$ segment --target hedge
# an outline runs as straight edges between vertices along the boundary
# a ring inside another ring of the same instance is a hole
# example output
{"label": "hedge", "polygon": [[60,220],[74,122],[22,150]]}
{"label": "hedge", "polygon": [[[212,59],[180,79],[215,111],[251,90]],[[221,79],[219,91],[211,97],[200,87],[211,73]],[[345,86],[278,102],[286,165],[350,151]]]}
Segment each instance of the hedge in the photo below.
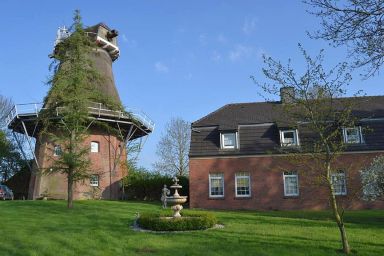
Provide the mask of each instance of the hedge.
{"label": "hedge", "polygon": [[[153,173],[142,171],[132,171],[124,180],[124,189],[125,199],[135,200],[154,201],[160,201],[162,191],[164,184],[168,186],[168,188],[173,184],[172,177],[162,175],[157,173]],[[184,187],[179,190],[179,194],[185,196],[189,196],[189,182],[188,178],[183,176],[179,176],[179,184]],[[175,190],[171,189],[171,194],[173,194]]]}
{"label": "hedge", "polygon": [[138,225],[142,228],[155,231],[176,231],[199,230],[203,230],[212,227],[217,223],[217,219],[213,214],[209,213],[191,213],[183,212],[181,218],[170,218],[169,215],[156,213],[145,213],[140,216],[137,221]]}

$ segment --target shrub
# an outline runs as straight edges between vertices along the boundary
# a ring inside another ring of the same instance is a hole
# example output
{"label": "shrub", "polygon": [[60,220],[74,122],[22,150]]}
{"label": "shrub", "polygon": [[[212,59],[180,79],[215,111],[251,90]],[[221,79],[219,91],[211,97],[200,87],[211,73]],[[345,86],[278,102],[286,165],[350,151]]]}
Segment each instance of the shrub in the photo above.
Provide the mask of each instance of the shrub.
{"label": "shrub", "polygon": [[188,213],[184,212],[182,218],[171,218],[169,214],[153,213],[145,213],[140,216],[138,220],[138,225],[142,228],[157,231],[176,231],[199,230],[203,230],[212,227],[217,223],[217,219],[213,214],[207,213]]}
{"label": "shrub", "polygon": [[[165,183],[168,187],[173,184],[171,177],[148,171],[142,168],[138,168],[136,169],[132,169],[124,179],[124,185],[125,197],[126,199],[143,200],[147,201],[160,200],[163,187]],[[178,192],[184,196],[188,196],[189,188],[189,181],[187,177],[179,177],[179,184],[184,187]],[[173,190],[170,192],[173,193]]]}

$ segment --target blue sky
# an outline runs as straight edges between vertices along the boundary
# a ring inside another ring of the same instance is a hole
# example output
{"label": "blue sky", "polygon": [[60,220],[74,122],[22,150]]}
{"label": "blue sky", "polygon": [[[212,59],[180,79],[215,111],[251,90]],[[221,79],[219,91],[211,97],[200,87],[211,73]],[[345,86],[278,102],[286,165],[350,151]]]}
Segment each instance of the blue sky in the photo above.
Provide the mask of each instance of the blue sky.
{"label": "blue sky", "polygon": [[[150,168],[152,163],[156,160],[156,145],[164,131],[165,124],[173,117],[180,117],[188,121],[194,121],[228,103],[263,101],[257,93],[259,90],[249,78],[252,74],[261,82],[265,79],[261,73],[262,61],[261,57],[264,53],[283,61],[291,58],[297,70],[303,70],[303,60],[297,46],[299,42],[312,54],[316,54],[321,48],[326,49],[326,59],[330,66],[345,59],[346,52],[343,48],[331,49],[326,42],[308,39],[305,31],[319,28],[319,21],[305,11],[306,6],[299,1],[273,0],[205,1],[200,0],[192,1],[97,1],[31,1],[1,0],[0,5],[0,23],[3,31],[0,42],[0,94],[12,98],[15,103],[41,102],[48,88],[44,83],[47,79],[50,60],[48,56],[52,49],[56,31],[59,26],[71,24],[74,9],[80,9],[85,25],[93,25],[99,22],[103,22],[120,32],[119,43],[121,54],[113,66],[116,84],[121,98],[125,106],[143,110],[156,122],[156,130],[148,139],[140,156],[140,165]],[[364,81],[355,73],[353,83],[347,91],[350,95],[362,88],[367,95],[383,95],[382,77],[378,76]]]}

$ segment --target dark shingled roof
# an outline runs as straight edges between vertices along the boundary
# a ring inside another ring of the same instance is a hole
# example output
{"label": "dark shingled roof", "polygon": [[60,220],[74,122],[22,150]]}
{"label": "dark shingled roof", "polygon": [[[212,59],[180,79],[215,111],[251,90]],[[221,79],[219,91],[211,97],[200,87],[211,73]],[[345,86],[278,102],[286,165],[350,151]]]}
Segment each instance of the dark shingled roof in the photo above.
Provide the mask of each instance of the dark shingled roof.
{"label": "dark shingled roof", "polygon": [[[219,130],[225,130],[236,129],[238,124],[272,123],[282,119],[283,112],[282,109],[282,105],[280,101],[274,102],[265,102],[243,103],[228,104],[200,119],[192,123],[192,127],[219,126]],[[337,100],[341,102],[344,100],[353,100],[356,104],[357,108],[353,111],[353,115],[362,118],[375,118],[384,117],[384,96],[366,96],[362,97],[339,98]]]}

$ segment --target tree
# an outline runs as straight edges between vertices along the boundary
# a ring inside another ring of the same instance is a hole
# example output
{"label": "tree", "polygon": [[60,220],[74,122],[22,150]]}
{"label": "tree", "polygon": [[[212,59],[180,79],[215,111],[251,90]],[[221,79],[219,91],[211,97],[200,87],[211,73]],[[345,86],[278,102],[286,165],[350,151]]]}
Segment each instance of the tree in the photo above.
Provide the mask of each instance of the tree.
{"label": "tree", "polygon": [[361,175],[363,187],[363,199],[368,200],[375,200],[380,197],[384,196],[384,156],[377,156],[372,162],[370,166],[366,168],[361,171]]}
{"label": "tree", "polygon": [[367,77],[373,75],[378,72],[384,61],[384,46],[382,43],[384,39],[384,0],[348,0],[344,1],[324,0],[304,0],[311,8],[310,12],[321,19],[322,29],[310,35],[312,38],[328,40],[335,46],[343,46],[348,45],[350,56],[355,57],[354,67],[367,67]]}
{"label": "tree", "polygon": [[324,54],[321,50],[319,55],[313,58],[299,45],[301,51],[305,59],[306,67],[305,73],[299,76],[289,63],[284,67],[280,62],[264,55],[265,68],[262,70],[269,82],[259,83],[253,78],[257,85],[261,87],[265,93],[278,94],[281,88],[289,88],[292,93],[289,97],[291,103],[282,104],[282,114],[285,120],[276,120],[282,122],[287,126],[298,129],[305,130],[306,134],[311,134],[311,141],[302,142],[299,148],[288,150],[282,150],[287,160],[311,174],[309,175],[317,184],[325,186],[329,196],[329,202],[333,212],[334,219],[339,229],[344,253],[349,253],[350,249],[344,224],[344,211],[342,206],[337,200],[332,183],[332,175],[336,175],[339,167],[338,160],[345,150],[346,146],[342,139],[342,127],[354,127],[357,120],[352,115],[355,102],[349,98],[339,98],[345,94],[345,88],[351,80],[346,63],[341,63],[328,71],[323,68]]}
{"label": "tree", "polygon": [[21,155],[16,146],[15,141],[11,137],[9,131],[6,126],[6,118],[13,106],[12,100],[1,95],[0,96],[0,172],[1,182],[5,182],[17,172],[21,169],[22,165],[22,160]]}
{"label": "tree", "polygon": [[0,131],[0,175],[1,179],[0,181],[4,183],[18,171],[20,170],[23,165],[21,156],[16,147],[12,142],[12,141],[7,138],[6,133],[1,130]]}
{"label": "tree", "polygon": [[154,169],[162,173],[166,173],[171,175],[184,176],[188,176],[188,166],[189,164],[188,157],[190,142],[190,123],[180,118],[173,118],[166,126],[166,134],[162,136],[162,137],[157,146],[157,155],[159,156],[160,160],[154,164]]}
{"label": "tree", "polygon": [[6,128],[5,125],[6,125],[5,120],[10,111],[13,106],[12,100],[1,95],[0,96],[0,127],[1,129],[5,129]]}
{"label": "tree", "polygon": [[[41,112],[40,117],[43,124],[42,137],[47,136],[51,142],[60,145],[59,156],[52,159],[52,166],[43,171],[47,174],[58,173],[64,173],[67,177],[68,201],[67,208],[73,208],[73,185],[77,182],[89,177],[90,162],[88,156],[88,148],[84,146],[84,140],[87,136],[89,126],[98,124],[95,120],[91,119],[88,107],[92,106],[93,102],[101,103],[110,109],[113,110],[122,108],[100,93],[96,86],[102,79],[98,72],[94,68],[90,59],[90,55],[96,48],[84,31],[79,11],[75,11],[74,22],[70,29],[71,35],[66,39],[57,45],[53,56],[56,60],[52,63],[53,71],[52,79],[48,83],[51,87],[45,99],[45,110]],[[60,118],[52,118],[57,116]]]}

